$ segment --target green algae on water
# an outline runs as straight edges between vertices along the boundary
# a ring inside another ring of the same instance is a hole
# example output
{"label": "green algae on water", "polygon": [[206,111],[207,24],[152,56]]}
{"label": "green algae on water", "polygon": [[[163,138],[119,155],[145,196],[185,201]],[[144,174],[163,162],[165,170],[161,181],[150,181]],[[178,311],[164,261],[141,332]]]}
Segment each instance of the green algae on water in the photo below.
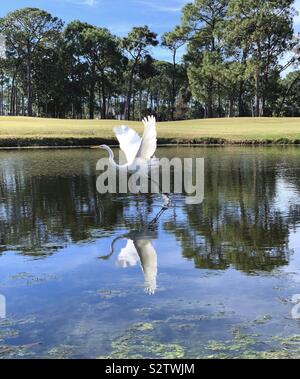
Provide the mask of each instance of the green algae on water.
{"label": "green algae on water", "polygon": [[185,357],[185,349],[177,343],[163,343],[155,339],[154,335],[155,328],[153,324],[149,323],[135,323],[125,331],[125,333],[113,340],[111,345],[112,349],[111,353],[107,356],[101,358],[114,359],[136,359],[147,358],[154,359],[158,358],[165,359],[180,359]]}

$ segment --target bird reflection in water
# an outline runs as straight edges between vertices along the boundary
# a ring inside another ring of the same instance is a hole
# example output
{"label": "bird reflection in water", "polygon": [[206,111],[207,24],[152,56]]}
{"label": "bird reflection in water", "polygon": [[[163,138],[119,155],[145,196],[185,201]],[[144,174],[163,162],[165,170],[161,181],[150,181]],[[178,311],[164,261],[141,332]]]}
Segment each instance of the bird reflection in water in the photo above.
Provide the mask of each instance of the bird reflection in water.
{"label": "bird reflection in water", "polygon": [[130,232],[127,241],[126,246],[122,248],[118,256],[117,261],[118,266],[123,268],[135,266],[140,263],[144,276],[144,280],[145,292],[149,294],[154,294],[156,290],[157,286],[156,277],[157,279],[157,254],[152,242],[152,239],[156,237],[151,235],[145,231]]}
{"label": "bird reflection in water", "polygon": [[114,254],[116,243],[120,240],[126,239],[127,241],[126,246],[120,250],[117,260],[117,264],[119,267],[126,268],[135,266],[140,264],[142,270],[144,275],[144,284],[145,292],[150,295],[155,294],[157,287],[157,254],[152,241],[158,238],[156,227],[159,220],[168,207],[163,207],[153,220],[148,225],[144,226],[138,231],[130,231],[129,233],[116,237],[113,241],[112,240],[110,254],[98,258],[103,259],[109,259]]}

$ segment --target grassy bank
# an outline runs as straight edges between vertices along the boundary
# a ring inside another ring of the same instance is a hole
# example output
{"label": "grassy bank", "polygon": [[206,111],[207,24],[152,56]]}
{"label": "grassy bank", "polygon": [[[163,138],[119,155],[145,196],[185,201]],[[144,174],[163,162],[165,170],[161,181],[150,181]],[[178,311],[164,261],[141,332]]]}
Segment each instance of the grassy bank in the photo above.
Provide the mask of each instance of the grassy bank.
{"label": "grassy bank", "polygon": [[[158,123],[158,131],[159,143],[164,144],[170,143],[201,144],[269,144],[273,143],[300,144],[300,118],[229,118],[225,119],[196,120],[173,122],[164,122]],[[116,143],[112,128],[123,123],[142,133],[143,128],[140,122],[125,122],[109,120],[72,120],[50,119],[18,117],[0,117],[0,147],[55,146],[84,146],[95,145],[103,143],[112,144]]]}

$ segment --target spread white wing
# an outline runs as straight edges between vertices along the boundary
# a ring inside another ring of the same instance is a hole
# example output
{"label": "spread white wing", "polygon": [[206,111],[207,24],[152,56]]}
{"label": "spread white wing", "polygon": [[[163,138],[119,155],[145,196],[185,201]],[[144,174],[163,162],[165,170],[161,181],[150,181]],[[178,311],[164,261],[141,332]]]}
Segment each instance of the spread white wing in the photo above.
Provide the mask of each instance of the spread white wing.
{"label": "spread white wing", "polygon": [[155,248],[150,240],[138,240],[133,242],[139,255],[144,275],[145,281],[145,289],[148,294],[154,294],[156,290],[157,284],[156,286],[157,270],[157,254]]}
{"label": "spread white wing", "polygon": [[117,263],[119,267],[123,267],[123,268],[135,266],[140,260],[139,256],[132,240],[128,239],[125,247],[121,249],[120,253],[118,257]]}
{"label": "spread white wing", "polygon": [[144,132],[142,138],[141,144],[139,150],[136,157],[148,160],[154,155],[157,147],[157,137],[156,124],[156,120],[154,116],[149,116],[148,118],[144,118],[143,120],[144,128]]}
{"label": "spread white wing", "polygon": [[128,165],[131,165],[136,158],[141,158],[145,160],[149,160],[154,154],[156,150],[157,146],[157,140],[156,121],[154,116],[150,116],[143,119],[144,128],[144,132],[142,138],[132,129],[124,125],[113,129],[120,144],[120,148],[124,153],[126,157]]}
{"label": "spread white wing", "polygon": [[120,149],[124,152],[128,165],[131,165],[136,157],[138,152],[140,148],[142,139],[140,137],[134,130],[124,125],[113,129],[118,140],[120,145]]}

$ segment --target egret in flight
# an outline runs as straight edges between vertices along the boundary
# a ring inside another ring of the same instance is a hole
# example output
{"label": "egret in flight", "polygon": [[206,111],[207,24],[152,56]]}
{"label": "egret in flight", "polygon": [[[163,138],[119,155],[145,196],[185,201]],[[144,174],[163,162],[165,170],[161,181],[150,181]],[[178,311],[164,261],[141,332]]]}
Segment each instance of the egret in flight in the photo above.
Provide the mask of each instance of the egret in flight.
{"label": "egret in flight", "polygon": [[100,148],[108,151],[110,164],[120,169],[125,168],[129,171],[132,171],[136,164],[143,165],[148,165],[153,163],[157,160],[153,157],[157,147],[157,141],[156,120],[154,116],[150,116],[142,120],[144,125],[144,132],[142,138],[132,129],[124,125],[113,129],[120,145],[120,148],[126,156],[127,163],[121,165],[115,162],[114,158],[114,154],[111,148],[106,145],[101,145]]}
{"label": "egret in flight", "polygon": [[[152,167],[158,167],[158,159],[154,157],[155,152],[157,148],[157,139],[156,120],[154,116],[149,116],[142,120],[144,127],[144,131],[142,137],[139,136],[137,132],[127,126],[122,126],[114,128],[115,134],[119,142],[121,151],[125,154],[126,160],[126,164],[118,164],[114,158],[114,153],[110,147],[106,145],[100,145],[99,147],[107,151],[109,155],[109,161],[112,166],[120,170],[125,169],[129,172],[133,172],[137,171],[137,167],[139,167],[139,172],[145,177],[149,178],[149,172]],[[161,194],[164,203],[164,207],[167,208],[170,206],[170,199],[168,194],[162,194]],[[159,184],[151,177],[151,183],[159,192]]]}

